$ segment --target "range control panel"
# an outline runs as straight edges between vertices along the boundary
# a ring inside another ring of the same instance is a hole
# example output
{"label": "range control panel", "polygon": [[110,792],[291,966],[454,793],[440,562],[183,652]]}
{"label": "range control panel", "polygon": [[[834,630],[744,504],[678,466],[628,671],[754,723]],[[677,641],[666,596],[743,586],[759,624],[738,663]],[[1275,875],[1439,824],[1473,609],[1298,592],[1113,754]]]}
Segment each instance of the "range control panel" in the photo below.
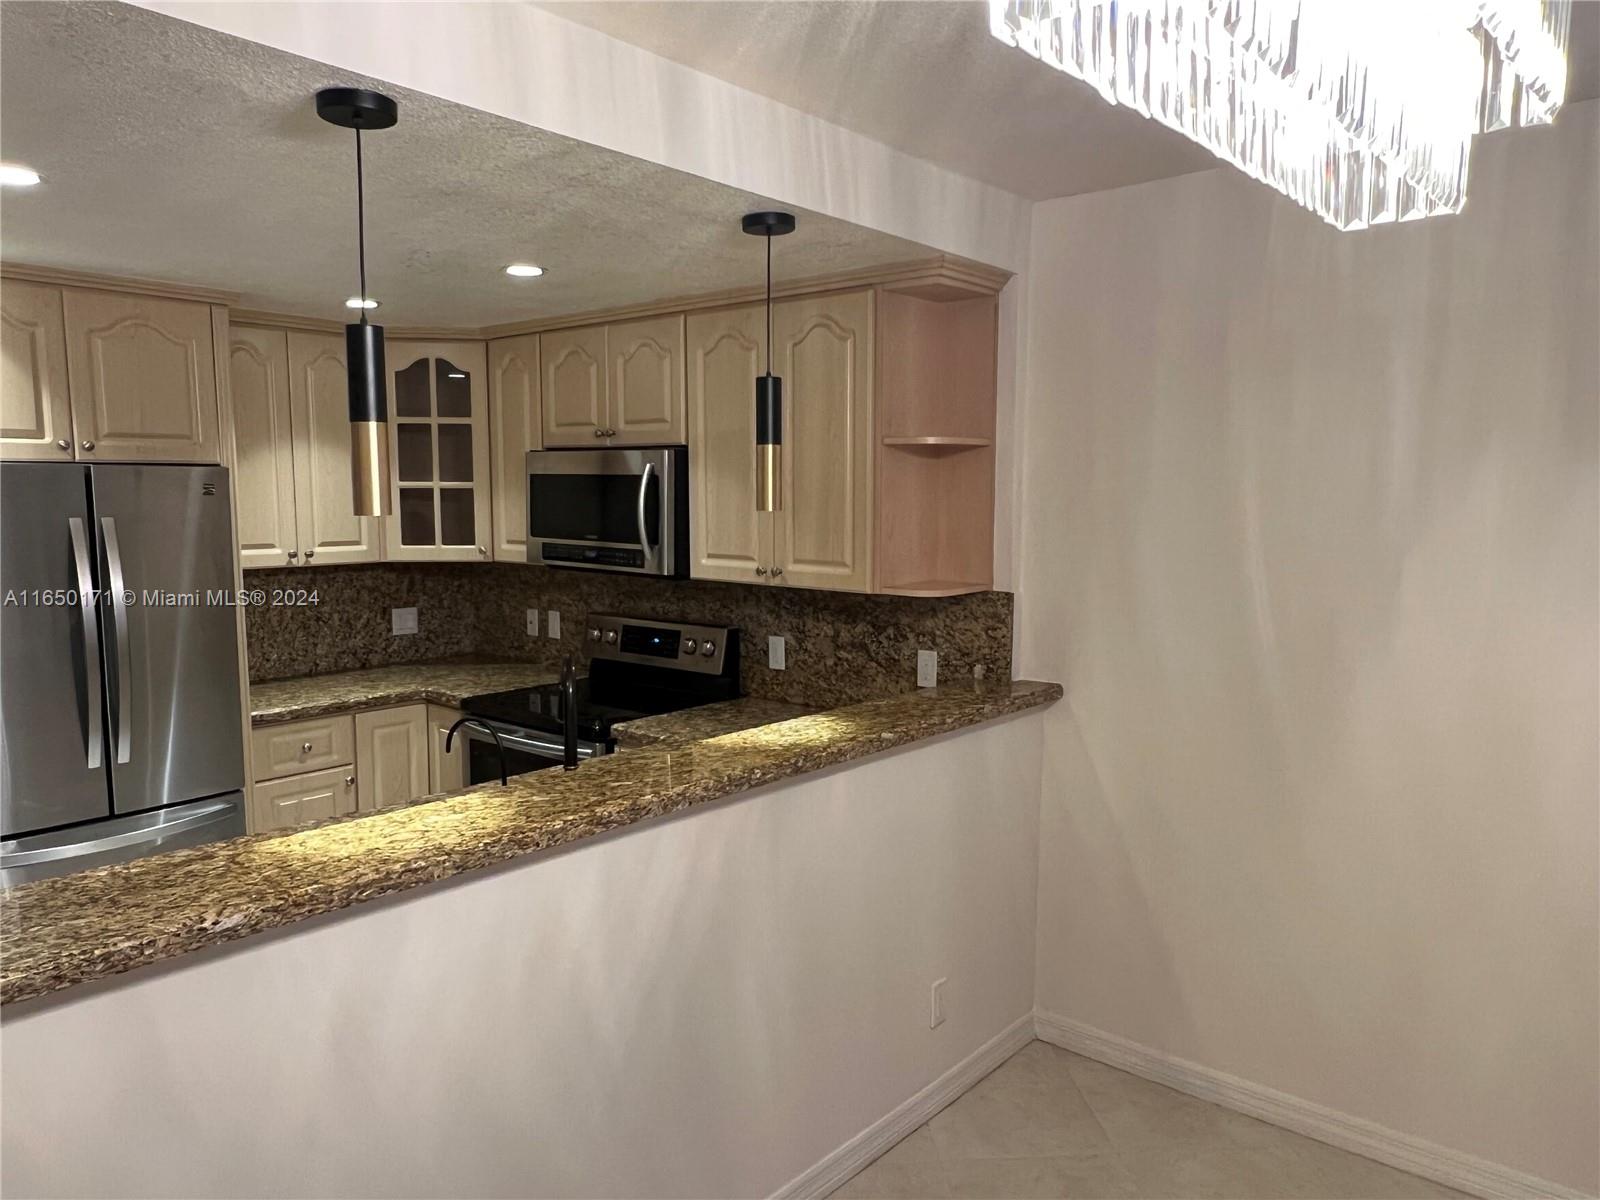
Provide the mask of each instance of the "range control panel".
{"label": "range control panel", "polygon": [[591,616],[586,627],[585,638],[588,657],[687,670],[708,674],[722,674],[731,646],[737,637],[737,630],[731,628],[656,621],[616,616]]}

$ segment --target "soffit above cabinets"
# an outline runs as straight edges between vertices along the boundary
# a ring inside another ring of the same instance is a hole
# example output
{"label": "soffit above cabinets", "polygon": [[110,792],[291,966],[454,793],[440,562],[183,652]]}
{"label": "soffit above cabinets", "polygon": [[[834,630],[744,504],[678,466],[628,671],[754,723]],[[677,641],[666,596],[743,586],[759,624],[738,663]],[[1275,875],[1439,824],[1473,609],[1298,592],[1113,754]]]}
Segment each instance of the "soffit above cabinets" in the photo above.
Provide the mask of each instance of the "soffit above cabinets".
{"label": "soffit above cabinets", "polygon": [[[331,83],[377,87],[400,100],[402,123],[366,144],[369,291],[383,303],[374,320],[397,327],[478,329],[759,286],[763,261],[738,226],[742,213],[780,202],[375,80],[349,76],[318,63],[130,5],[87,3],[7,5],[0,54],[0,106],[5,112],[3,157],[31,164],[45,179],[36,189],[6,193],[0,254],[6,261],[228,290],[242,307],[344,322],[343,300],[356,290],[353,149],[349,135],[317,119],[313,93]],[[784,245],[780,281],[937,259],[934,249],[800,209],[802,235]],[[502,269],[514,260],[538,262],[548,274],[532,280],[511,279]]]}

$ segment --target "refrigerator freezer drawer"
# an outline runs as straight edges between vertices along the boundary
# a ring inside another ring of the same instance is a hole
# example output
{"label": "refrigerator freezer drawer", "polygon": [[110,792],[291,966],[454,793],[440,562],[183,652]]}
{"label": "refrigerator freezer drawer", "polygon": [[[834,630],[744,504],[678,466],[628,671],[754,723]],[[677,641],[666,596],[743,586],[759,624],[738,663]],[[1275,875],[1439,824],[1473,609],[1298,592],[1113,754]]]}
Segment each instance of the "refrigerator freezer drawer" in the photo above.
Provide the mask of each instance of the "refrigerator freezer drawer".
{"label": "refrigerator freezer drawer", "polygon": [[131,860],[152,854],[245,834],[243,792],[236,792],[158,811],[113,818],[76,827],[0,842],[0,886],[9,887],[43,878]]}

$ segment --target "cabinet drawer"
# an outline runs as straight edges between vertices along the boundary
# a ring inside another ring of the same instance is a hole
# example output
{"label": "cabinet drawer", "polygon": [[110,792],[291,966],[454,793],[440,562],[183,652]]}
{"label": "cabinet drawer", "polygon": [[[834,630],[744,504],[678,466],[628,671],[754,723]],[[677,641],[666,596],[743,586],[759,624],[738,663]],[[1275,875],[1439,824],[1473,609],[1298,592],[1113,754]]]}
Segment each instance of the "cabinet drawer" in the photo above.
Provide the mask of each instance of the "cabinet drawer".
{"label": "cabinet drawer", "polygon": [[266,832],[319,822],[354,812],[356,807],[356,788],[352,768],[348,767],[311,773],[255,785],[251,790],[250,809],[252,832]]}
{"label": "cabinet drawer", "polygon": [[252,731],[254,780],[258,782],[351,764],[354,760],[354,723],[350,714],[261,728]]}

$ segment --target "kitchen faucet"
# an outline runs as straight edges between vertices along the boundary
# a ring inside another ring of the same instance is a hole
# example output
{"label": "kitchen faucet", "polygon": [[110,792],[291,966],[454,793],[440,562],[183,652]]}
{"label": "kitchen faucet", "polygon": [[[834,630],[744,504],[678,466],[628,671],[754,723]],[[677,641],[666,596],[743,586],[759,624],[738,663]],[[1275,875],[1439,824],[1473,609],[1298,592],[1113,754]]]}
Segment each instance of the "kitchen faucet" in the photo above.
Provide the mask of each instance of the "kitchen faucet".
{"label": "kitchen faucet", "polygon": [[478,718],[471,716],[463,716],[454,722],[447,731],[444,750],[446,754],[450,753],[454,734],[462,725],[471,724],[488,732],[496,744],[501,786],[507,786],[507,780],[505,750],[499,733],[493,726]]}
{"label": "kitchen faucet", "polygon": [[563,769],[570,771],[578,767],[577,728],[577,678],[574,657],[570,653],[565,656],[560,682],[563,716]]}

